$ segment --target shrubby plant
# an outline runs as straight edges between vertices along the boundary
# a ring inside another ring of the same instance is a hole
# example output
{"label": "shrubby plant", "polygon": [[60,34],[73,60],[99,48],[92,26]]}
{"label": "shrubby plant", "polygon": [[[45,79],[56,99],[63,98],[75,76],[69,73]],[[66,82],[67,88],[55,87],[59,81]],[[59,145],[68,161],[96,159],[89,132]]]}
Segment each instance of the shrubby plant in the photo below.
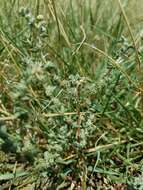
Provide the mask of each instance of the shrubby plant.
{"label": "shrubby plant", "polygon": [[[142,188],[140,167],[142,166],[142,134],[143,130],[142,107],[142,63],[142,42],[140,36],[140,30],[139,26],[132,31],[126,13],[126,9],[120,1],[118,6],[113,10],[114,3],[110,0],[108,8],[102,1],[91,2],[71,1],[65,3],[47,0],[49,1],[36,1],[36,3],[19,3],[13,0],[13,6],[7,1],[1,2],[0,15],[0,65],[1,69],[0,74],[0,149],[1,172],[0,179],[2,188],[12,188],[59,189],[119,189]],[[133,35],[132,33],[137,34],[137,40]],[[96,10],[92,9],[92,2],[95,8]],[[136,175],[140,177],[132,177]]]}

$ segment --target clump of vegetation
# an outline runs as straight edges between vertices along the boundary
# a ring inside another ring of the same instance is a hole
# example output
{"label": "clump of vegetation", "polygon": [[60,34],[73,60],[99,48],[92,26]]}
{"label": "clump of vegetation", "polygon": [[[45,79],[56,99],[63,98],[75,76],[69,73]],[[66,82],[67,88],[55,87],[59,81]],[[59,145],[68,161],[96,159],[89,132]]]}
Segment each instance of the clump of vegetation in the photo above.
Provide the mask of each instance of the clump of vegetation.
{"label": "clump of vegetation", "polygon": [[18,1],[9,1],[3,0],[0,4],[0,91],[0,189],[7,189],[84,189],[142,189],[142,158],[143,112],[142,63],[143,59],[142,40],[142,31],[140,22],[134,23],[134,28],[129,22],[127,9],[128,1],[124,4],[120,0],[116,2],[112,0],[105,2],[99,0],[93,1],[66,1],[66,2],[50,0],[22,2]]}

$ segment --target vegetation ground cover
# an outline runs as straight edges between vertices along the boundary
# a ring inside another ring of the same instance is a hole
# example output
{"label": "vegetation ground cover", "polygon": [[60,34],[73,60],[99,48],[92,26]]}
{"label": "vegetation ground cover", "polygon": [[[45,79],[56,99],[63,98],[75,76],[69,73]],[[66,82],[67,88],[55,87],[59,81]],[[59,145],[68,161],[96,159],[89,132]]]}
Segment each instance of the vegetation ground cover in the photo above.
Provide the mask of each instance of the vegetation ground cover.
{"label": "vegetation ground cover", "polygon": [[94,1],[76,0],[69,1],[39,0],[24,1],[14,0],[0,0],[0,189],[58,189],[83,189],[99,189],[131,190],[143,189],[143,139],[143,69],[142,23],[143,19],[141,1],[99,0]]}

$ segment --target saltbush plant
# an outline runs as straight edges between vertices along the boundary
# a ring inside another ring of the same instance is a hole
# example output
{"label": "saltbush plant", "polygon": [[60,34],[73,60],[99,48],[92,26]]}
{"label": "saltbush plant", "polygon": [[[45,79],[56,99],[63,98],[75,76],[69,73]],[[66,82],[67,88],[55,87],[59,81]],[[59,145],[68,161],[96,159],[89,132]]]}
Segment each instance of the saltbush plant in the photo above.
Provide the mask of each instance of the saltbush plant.
{"label": "saltbush plant", "polygon": [[20,189],[24,188],[35,189],[128,189],[142,189],[142,145],[143,126],[142,67],[142,34],[140,23],[134,23],[133,29],[126,13],[128,2],[123,3],[119,0],[117,4],[111,0],[104,2],[99,0],[93,1],[66,1],[66,2],[50,0],[25,2],[4,0],[0,2],[0,90],[0,162],[0,181],[2,189]]}

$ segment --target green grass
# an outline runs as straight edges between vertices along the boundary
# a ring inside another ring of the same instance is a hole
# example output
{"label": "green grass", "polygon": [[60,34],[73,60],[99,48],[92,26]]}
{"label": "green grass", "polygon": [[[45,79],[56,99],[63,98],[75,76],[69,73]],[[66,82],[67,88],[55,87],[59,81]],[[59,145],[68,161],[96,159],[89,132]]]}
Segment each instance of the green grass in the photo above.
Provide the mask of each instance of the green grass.
{"label": "green grass", "polygon": [[142,28],[141,2],[136,3],[129,1],[114,1],[88,0],[59,1],[49,0],[23,1],[15,0],[11,1],[1,0],[0,5],[0,124],[0,189],[7,189],[82,189],[115,189],[119,188],[128,189],[143,189],[142,179],[143,175],[142,149],[143,145],[143,80],[142,63],[143,59],[142,40]]}

